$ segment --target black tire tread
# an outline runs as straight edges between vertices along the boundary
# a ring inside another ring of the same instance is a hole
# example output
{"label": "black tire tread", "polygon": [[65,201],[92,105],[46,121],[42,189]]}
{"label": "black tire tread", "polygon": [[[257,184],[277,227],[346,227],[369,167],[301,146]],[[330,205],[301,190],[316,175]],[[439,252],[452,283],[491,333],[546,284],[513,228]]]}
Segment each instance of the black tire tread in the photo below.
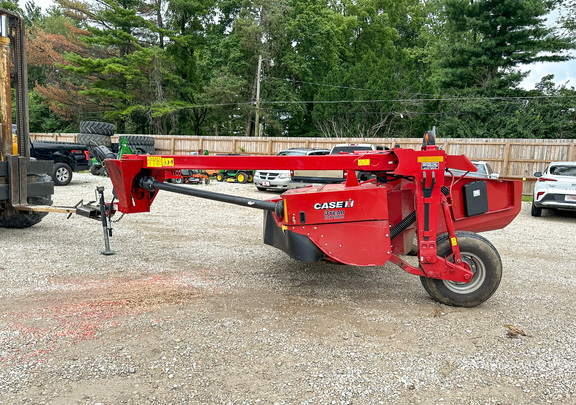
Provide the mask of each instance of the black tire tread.
{"label": "black tire tread", "polygon": [[240,183],[247,183],[248,181],[248,174],[245,172],[238,172],[236,176],[236,180]]}
{"label": "black tire tread", "polygon": [[[461,252],[464,256],[467,251],[466,245],[470,244],[472,240],[479,241],[484,245],[475,245],[490,263],[485,263],[486,267],[486,282],[478,289],[468,294],[459,294],[447,289],[443,281],[426,277],[419,277],[424,288],[433,299],[439,302],[447,305],[463,307],[474,307],[484,302],[494,294],[500,283],[502,275],[502,264],[500,256],[494,246],[485,238],[475,233],[464,231],[457,231],[456,234]],[[451,252],[449,234],[442,234],[437,239],[437,247],[439,256],[447,255]]]}
{"label": "black tire tread", "polygon": [[112,144],[111,139],[109,136],[99,134],[79,133],[77,136],[76,143],[83,144],[89,146],[105,146],[111,148]]}
{"label": "black tire tread", "polygon": [[[17,211],[14,213],[0,211],[0,227],[20,229],[27,228],[37,224],[48,214],[47,212],[25,211]],[[51,195],[36,197],[28,197],[28,203],[32,205],[52,205]],[[38,175],[34,176],[28,176],[28,181],[31,182],[42,183],[51,181],[51,177],[48,175]]]}
{"label": "black tire tread", "polygon": [[542,208],[540,207],[536,207],[534,204],[534,202],[532,202],[531,211],[531,215],[535,217],[541,217],[542,213]]}
{"label": "black tire tread", "polygon": [[92,134],[99,134],[103,135],[110,136],[114,135],[115,128],[113,124],[108,123],[104,122],[92,121],[82,121],[79,126],[79,130],[81,133]]}
{"label": "black tire tread", "polygon": [[122,139],[126,139],[126,141],[129,146],[132,145],[144,145],[153,146],[155,145],[155,141],[153,137],[149,136],[137,135],[127,135],[125,136],[121,136],[119,137],[119,141],[120,143]]}
{"label": "black tire tread", "polygon": [[131,150],[132,152],[136,154],[140,154],[144,153],[147,154],[154,154],[155,150],[154,146],[139,144],[127,144],[127,145]]}
{"label": "black tire tread", "polygon": [[[51,176],[55,186],[64,186],[68,185],[71,181],[73,176],[73,172],[72,168],[68,164],[61,162],[56,162],[54,165],[52,176]],[[63,182],[61,182],[57,180],[56,173],[59,168],[66,168],[69,173],[69,175],[68,179]]]}

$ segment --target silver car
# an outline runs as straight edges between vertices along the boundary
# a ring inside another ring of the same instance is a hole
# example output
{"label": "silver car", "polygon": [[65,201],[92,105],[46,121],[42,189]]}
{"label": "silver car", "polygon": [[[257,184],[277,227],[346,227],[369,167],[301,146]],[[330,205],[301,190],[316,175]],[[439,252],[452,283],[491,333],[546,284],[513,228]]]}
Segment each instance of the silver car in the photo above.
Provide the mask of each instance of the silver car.
{"label": "silver car", "polygon": [[[253,181],[257,189],[261,191],[272,190],[283,190],[288,188],[288,185],[291,179],[291,175],[289,170],[259,170],[255,172]],[[292,149],[283,150],[278,153],[277,156],[295,156],[318,155],[327,155],[330,151],[326,149],[298,148],[290,148]]]}
{"label": "silver car", "polygon": [[576,210],[576,162],[551,162],[543,173],[537,172],[534,174],[538,179],[534,187],[531,215],[538,217],[542,215],[542,209]]}
{"label": "silver car", "polygon": [[467,177],[480,177],[498,179],[499,177],[499,173],[493,171],[489,163],[485,161],[472,161],[478,170],[475,172],[467,172],[455,169],[450,169],[449,172],[456,176],[461,176],[466,174]]}

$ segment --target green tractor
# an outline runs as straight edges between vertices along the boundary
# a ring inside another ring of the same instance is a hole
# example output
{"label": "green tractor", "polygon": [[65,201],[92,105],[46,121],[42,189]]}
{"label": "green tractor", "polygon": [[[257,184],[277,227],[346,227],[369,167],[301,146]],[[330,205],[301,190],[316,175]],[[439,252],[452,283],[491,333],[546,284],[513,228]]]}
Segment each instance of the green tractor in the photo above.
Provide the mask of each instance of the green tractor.
{"label": "green tractor", "polygon": [[220,182],[225,182],[223,181],[229,182],[248,183],[253,181],[254,171],[249,171],[245,170],[241,171],[237,170],[219,170],[216,176],[216,180]]}

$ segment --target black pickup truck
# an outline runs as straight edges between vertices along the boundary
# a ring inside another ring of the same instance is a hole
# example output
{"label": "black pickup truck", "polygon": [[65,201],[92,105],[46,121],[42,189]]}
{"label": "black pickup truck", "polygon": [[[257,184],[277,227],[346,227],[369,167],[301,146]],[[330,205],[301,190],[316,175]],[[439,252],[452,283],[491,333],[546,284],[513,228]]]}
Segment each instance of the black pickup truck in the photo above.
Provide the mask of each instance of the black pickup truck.
{"label": "black pickup truck", "polygon": [[30,156],[40,160],[50,160],[54,161],[54,168],[51,176],[55,186],[64,186],[70,183],[74,172],[89,170],[89,149],[86,145],[74,143],[47,141],[31,141]]}

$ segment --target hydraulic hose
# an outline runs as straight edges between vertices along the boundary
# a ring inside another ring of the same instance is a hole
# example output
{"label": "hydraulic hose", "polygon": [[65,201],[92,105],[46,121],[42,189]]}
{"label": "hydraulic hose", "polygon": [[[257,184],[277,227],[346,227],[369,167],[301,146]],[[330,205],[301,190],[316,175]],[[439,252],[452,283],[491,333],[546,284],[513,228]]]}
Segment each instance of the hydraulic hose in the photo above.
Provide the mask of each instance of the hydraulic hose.
{"label": "hydraulic hose", "polygon": [[[412,211],[410,214],[403,219],[395,226],[391,230],[391,240],[399,235],[411,225],[416,221],[416,211]],[[445,186],[442,186],[441,191],[445,196],[449,196],[449,188]]]}

